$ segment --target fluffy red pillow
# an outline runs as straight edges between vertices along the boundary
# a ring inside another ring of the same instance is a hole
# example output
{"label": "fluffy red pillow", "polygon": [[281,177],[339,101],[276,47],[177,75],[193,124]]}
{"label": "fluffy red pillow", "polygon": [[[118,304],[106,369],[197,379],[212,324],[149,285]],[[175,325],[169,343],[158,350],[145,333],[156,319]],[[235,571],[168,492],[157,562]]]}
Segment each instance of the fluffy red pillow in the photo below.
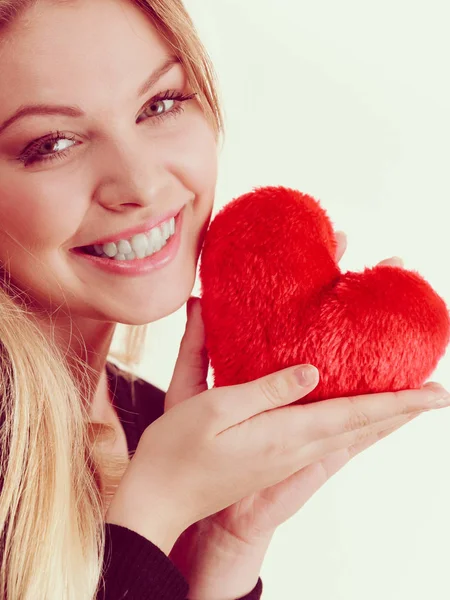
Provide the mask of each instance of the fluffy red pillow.
{"label": "fluffy red pillow", "polygon": [[432,373],[445,351],[450,335],[449,315],[445,302],[417,272],[390,266],[377,266],[363,271],[342,273],[335,259],[336,242],[332,225],[325,211],[315,199],[298,191],[282,187],[263,187],[243,195],[226,205],[211,223],[205,239],[200,264],[202,311],[206,335],[206,344],[214,374],[214,386],[222,386],[243,383],[293,365],[311,363],[320,370],[320,383],[304,401],[420,387]]}

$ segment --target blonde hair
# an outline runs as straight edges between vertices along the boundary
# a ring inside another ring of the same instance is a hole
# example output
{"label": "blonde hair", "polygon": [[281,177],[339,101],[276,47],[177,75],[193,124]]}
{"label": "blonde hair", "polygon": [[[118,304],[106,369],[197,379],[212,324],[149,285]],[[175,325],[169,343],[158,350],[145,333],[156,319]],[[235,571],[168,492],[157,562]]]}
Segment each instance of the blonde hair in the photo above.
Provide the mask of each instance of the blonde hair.
{"label": "blonde hair", "polygon": [[[22,292],[12,284],[7,272],[0,269],[0,595],[3,600],[33,600],[37,599],[91,600],[96,597],[101,581],[105,545],[104,518],[106,508],[129,462],[102,458],[101,444],[115,434],[111,426],[90,421],[88,414],[89,402],[95,392],[91,383],[92,370],[85,361],[64,355],[42,331],[36,317],[27,306]],[[223,131],[223,119],[218,96],[216,76],[210,59],[181,0],[130,0],[146,14],[180,60],[204,111],[218,138]],[[140,363],[148,326],[143,326],[127,326],[127,338],[121,353],[109,352],[108,359],[116,359],[131,370]],[[0,33],[6,31],[22,13],[35,4],[37,0],[0,0]]]}

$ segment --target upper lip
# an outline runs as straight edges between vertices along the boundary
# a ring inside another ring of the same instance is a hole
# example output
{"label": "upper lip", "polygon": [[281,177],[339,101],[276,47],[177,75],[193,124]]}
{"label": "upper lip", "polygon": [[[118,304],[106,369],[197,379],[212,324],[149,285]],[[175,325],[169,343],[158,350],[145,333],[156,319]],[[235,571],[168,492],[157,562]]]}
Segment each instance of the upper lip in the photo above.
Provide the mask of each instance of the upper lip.
{"label": "upper lip", "polygon": [[145,232],[161,224],[169,219],[178,215],[184,206],[178,209],[174,209],[160,216],[155,216],[140,224],[118,232],[114,233],[79,247],[94,245],[102,245],[120,240],[128,239],[134,235]]}

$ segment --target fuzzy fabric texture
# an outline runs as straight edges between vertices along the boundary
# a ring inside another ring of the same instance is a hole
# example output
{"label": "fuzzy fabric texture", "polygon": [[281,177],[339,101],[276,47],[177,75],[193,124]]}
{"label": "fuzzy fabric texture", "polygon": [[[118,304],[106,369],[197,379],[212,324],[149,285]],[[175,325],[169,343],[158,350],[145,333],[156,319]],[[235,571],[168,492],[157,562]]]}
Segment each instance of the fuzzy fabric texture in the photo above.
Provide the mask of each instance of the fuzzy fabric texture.
{"label": "fuzzy fabric texture", "polygon": [[200,264],[201,300],[207,347],[216,387],[245,383],[290,366],[308,363],[318,367],[320,383],[302,402],[369,393],[420,388],[435,369],[449,342],[450,330],[448,309],[444,301],[417,272],[390,266],[378,266],[358,272],[342,273],[335,259],[336,243],[332,223],[318,201],[310,196],[289,188],[271,186],[254,189],[229,203],[214,218],[206,234]]}

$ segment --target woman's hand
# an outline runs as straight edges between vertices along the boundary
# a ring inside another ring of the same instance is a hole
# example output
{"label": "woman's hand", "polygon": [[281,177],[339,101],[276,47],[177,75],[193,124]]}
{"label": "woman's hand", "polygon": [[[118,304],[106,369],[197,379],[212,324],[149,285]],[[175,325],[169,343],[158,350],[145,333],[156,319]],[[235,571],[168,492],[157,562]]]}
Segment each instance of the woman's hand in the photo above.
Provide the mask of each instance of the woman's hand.
{"label": "woman's hand", "polygon": [[[342,468],[355,455],[391,433],[420,414],[419,412],[403,415],[381,424],[380,429],[363,441],[338,450],[307,466],[277,484],[257,492],[191,526],[180,536],[169,556],[183,573],[190,585],[190,600],[236,599],[250,592],[257,582],[264,557],[274,532],[278,526],[296,513],[330,477]],[[189,318],[173,378],[166,396],[166,411],[185,399],[206,390],[209,361],[204,343],[204,332],[199,299],[192,298],[188,305]],[[346,235],[338,231],[337,238],[336,261],[340,261],[346,249]],[[402,260],[395,257],[381,261],[380,265],[403,266]],[[332,410],[330,404],[325,410]]]}

